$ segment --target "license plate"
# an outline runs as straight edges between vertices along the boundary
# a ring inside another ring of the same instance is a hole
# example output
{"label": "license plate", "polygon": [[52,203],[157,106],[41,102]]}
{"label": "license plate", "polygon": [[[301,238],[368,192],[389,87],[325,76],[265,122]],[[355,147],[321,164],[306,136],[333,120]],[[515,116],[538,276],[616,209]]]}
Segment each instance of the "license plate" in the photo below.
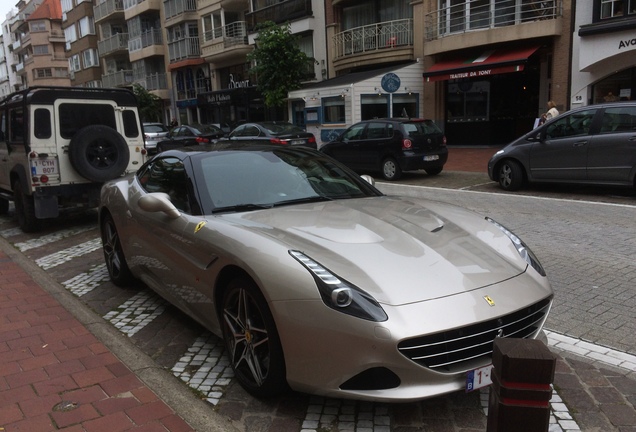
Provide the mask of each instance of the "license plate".
{"label": "license plate", "polygon": [[429,156],[424,156],[423,160],[426,161],[434,161],[439,160],[439,155],[427,155]]}
{"label": "license plate", "polygon": [[467,372],[466,387],[466,393],[492,384],[492,380],[491,376],[493,365],[489,365],[484,367],[473,370]]}
{"label": "license plate", "polygon": [[49,176],[59,174],[59,169],[58,162],[55,158],[40,159],[36,158],[30,160],[32,175],[36,176],[45,175]]}
{"label": "license plate", "polygon": [[292,140],[291,143],[291,145],[300,145],[304,144],[304,140]]}

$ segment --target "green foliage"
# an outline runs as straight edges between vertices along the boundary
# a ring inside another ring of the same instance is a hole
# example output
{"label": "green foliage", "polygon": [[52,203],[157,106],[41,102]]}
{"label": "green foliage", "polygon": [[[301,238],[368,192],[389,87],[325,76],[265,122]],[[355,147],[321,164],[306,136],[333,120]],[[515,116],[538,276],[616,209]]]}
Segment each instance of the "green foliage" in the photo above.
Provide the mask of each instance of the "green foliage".
{"label": "green foliage", "polygon": [[156,95],[151,93],[139,84],[135,83],[132,90],[137,99],[139,113],[142,122],[159,122],[161,121],[163,105],[163,100]]}
{"label": "green foliage", "polygon": [[254,65],[249,72],[257,78],[257,87],[264,97],[266,107],[284,106],[289,91],[299,89],[302,81],[306,78],[311,59],[299,49],[299,37],[291,33],[290,25],[279,26],[272,22],[265,22],[257,28],[259,33],[256,39],[256,47],[246,58]]}

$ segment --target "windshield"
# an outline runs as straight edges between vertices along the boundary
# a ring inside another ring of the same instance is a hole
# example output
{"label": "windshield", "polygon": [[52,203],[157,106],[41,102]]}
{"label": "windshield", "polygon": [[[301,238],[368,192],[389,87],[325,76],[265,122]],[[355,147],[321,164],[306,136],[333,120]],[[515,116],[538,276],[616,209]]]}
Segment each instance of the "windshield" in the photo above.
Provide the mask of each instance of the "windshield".
{"label": "windshield", "polygon": [[273,135],[287,134],[292,133],[304,133],[304,130],[292,124],[288,123],[268,123],[266,122],[261,124],[267,131]]}
{"label": "windshield", "polygon": [[196,160],[201,164],[197,170],[202,177],[196,182],[203,201],[207,201],[209,205],[208,213],[217,213],[223,211],[244,211],[310,202],[357,198],[382,195],[381,193],[358,176],[329,158],[319,153],[291,150],[255,151],[228,151],[212,153]]}

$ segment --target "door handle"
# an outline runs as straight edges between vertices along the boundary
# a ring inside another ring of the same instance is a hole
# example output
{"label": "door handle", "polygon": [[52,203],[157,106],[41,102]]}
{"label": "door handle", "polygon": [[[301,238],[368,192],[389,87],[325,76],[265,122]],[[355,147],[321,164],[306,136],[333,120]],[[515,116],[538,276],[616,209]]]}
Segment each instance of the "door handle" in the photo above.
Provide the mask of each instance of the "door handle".
{"label": "door handle", "polygon": [[573,147],[579,147],[587,145],[588,142],[586,141],[578,141],[580,142],[575,142],[573,145]]}

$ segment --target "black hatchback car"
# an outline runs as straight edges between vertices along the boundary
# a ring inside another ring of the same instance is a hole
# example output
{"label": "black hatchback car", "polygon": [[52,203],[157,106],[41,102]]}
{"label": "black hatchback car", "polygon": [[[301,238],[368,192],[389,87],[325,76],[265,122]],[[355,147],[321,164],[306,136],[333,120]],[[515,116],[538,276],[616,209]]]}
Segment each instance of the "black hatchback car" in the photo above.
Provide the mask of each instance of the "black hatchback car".
{"label": "black hatchback car", "polygon": [[322,146],[319,150],[357,171],[380,172],[386,180],[396,180],[401,177],[402,171],[424,170],[430,175],[437,175],[442,171],[448,157],[448,151],[444,134],[433,121],[422,119],[398,118],[364,120],[351,126],[334,140]]}
{"label": "black hatchback car", "polygon": [[316,149],[317,145],[315,137],[312,133],[306,131],[299,127],[287,122],[271,121],[266,122],[246,123],[238,126],[228,135],[227,140],[235,142],[245,142],[264,141],[275,144],[288,145],[300,145]]}
{"label": "black hatchback car", "polygon": [[636,102],[617,102],[613,103],[586,106],[569,111],[551,120],[514,141],[492,156],[488,164],[488,173],[490,178],[498,183],[503,190],[519,190],[526,182],[579,183],[636,187]]}

